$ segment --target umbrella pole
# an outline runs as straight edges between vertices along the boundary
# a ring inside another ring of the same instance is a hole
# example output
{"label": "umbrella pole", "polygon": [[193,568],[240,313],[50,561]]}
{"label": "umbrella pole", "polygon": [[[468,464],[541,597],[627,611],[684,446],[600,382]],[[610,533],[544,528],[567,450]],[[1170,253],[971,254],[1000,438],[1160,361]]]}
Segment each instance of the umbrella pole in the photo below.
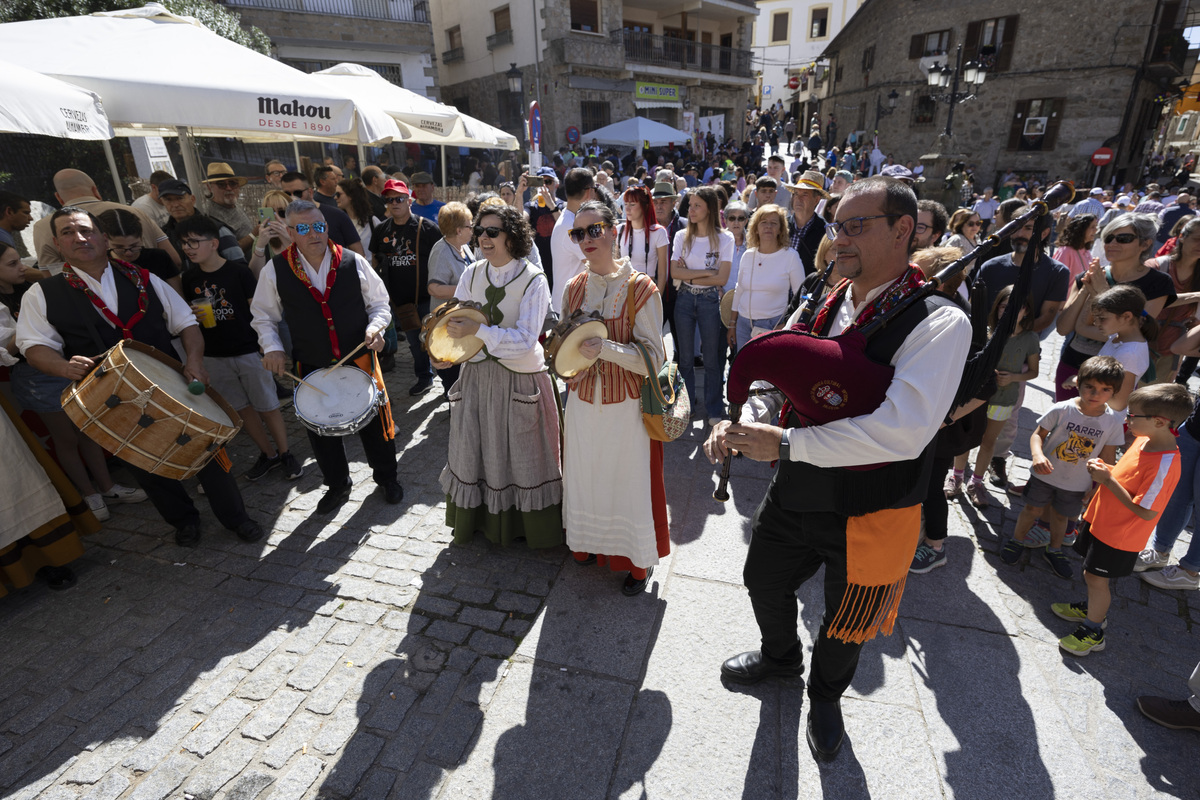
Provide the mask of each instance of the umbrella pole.
{"label": "umbrella pole", "polygon": [[188,185],[193,188],[193,194],[197,191],[203,178],[199,157],[195,147],[194,141],[188,129],[183,126],[178,126],[177,130],[180,141],[180,151],[184,164]]}
{"label": "umbrella pole", "polygon": [[360,177],[365,163],[366,165],[366,149],[363,144],[359,143],[357,146],[357,167],[358,177]]}
{"label": "umbrella pole", "polygon": [[121,204],[126,204],[126,199],[124,190],[117,167],[117,164],[111,144],[111,141],[106,139],[102,142],[115,187],[118,200]]}
{"label": "umbrella pole", "polygon": [[447,186],[447,176],[446,153],[446,149],[444,145],[440,145],[441,162],[442,184],[443,189]]}
{"label": "umbrella pole", "polygon": [[293,146],[295,162],[295,171],[300,172],[301,170],[300,163],[301,165],[301,159],[297,140],[293,137]]}

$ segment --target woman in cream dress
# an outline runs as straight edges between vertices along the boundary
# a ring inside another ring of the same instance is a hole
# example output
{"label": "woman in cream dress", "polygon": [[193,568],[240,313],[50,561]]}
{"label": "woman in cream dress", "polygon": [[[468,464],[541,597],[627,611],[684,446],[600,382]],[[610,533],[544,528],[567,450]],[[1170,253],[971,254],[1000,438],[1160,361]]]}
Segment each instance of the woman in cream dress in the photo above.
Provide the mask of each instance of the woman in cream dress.
{"label": "woman in cream dress", "polygon": [[[569,238],[580,246],[589,268],[569,281],[564,293],[564,318],[576,310],[599,311],[608,329],[607,339],[593,338],[581,343],[581,354],[598,361],[571,379],[565,418],[564,481],[564,519],[567,543],[579,564],[601,563],[614,571],[628,571],[622,590],[628,596],[642,592],[660,558],[669,553],[670,546],[663,481],[662,443],[650,439],[641,419],[641,388],[648,371],[642,355],[631,341],[641,344],[648,353],[655,379],[665,360],[662,302],[653,278],[631,268],[628,259],[616,260],[616,221],[611,209],[595,201],[583,204],[577,214]],[[629,299],[632,291],[632,327]]]}

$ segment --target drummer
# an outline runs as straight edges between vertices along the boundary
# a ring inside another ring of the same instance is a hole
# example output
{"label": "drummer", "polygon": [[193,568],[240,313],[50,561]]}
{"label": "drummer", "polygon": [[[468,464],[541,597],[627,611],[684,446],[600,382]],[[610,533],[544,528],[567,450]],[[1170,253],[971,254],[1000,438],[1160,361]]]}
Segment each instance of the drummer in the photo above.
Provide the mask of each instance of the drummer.
{"label": "drummer", "polygon": [[[17,324],[17,344],[30,365],[44,373],[78,382],[88,374],[104,352],[125,339],[135,340],[172,354],[171,335],[178,335],[188,357],[183,369],[184,378],[209,384],[203,361],[204,343],[195,315],[182,298],[161,279],[122,261],[109,262],[107,241],[94,216],[82,208],[66,206],[49,219],[55,245],[67,260],[61,273],[39,282],[26,292]],[[248,516],[236,480],[229,472],[231,464],[222,449],[197,475],[216,518],[244,542],[258,542],[264,530]],[[175,542],[184,547],[197,546],[201,535],[200,515],[181,482],[126,465],[164,519],[176,529]]]}
{"label": "drummer", "polygon": [[[280,320],[286,320],[291,332],[296,370],[300,377],[335,364],[362,344],[372,351],[380,351],[384,344],[382,333],[392,319],[386,287],[365,257],[329,241],[323,210],[309,200],[295,200],[285,210],[285,221],[291,244],[262,268],[251,305],[253,323],[263,354],[263,366],[282,378],[287,364],[279,332]],[[404,491],[398,482],[394,430],[389,401],[384,403],[375,417],[358,432],[376,483],[382,488],[387,504],[400,504]],[[330,514],[347,501],[352,487],[344,443],[340,437],[319,435],[308,429],[308,437],[327,489],[316,507],[316,514]],[[353,359],[353,364],[374,376],[377,386],[386,394],[376,360],[368,352]]]}
{"label": "drummer", "polygon": [[548,548],[563,543],[561,508],[562,484],[557,396],[538,340],[550,303],[550,289],[545,274],[528,261],[533,234],[522,212],[502,204],[482,207],[473,225],[476,253],[484,259],[467,267],[457,285],[455,299],[480,303],[491,325],[455,318],[446,323],[451,338],[477,336],[484,348],[462,366],[459,380],[448,390],[451,410],[448,462],[439,479],[447,497],[447,520],[456,542],[469,542],[479,530],[491,541],[507,545],[523,537],[530,548]]}
{"label": "drummer", "polygon": [[609,337],[584,340],[579,354],[598,361],[568,380],[570,391],[565,420],[564,515],[567,543],[579,564],[599,563],[614,571],[627,571],[622,588],[626,596],[641,594],[659,559],[670,553],[664,483],[662,442],[651,440],[642,421],[641,388],[648,371],[644,358],[631,341],[646,349],[655,379],[665,360],[662,299],[653,277],[632,269],[629,258],[614,259],[617,242],[615,214],[603,203],[592,201],[582,204],[567,236],[580,247],[588,269],[571,279],[564,292],[564,317],[577,310],[601,312]]}

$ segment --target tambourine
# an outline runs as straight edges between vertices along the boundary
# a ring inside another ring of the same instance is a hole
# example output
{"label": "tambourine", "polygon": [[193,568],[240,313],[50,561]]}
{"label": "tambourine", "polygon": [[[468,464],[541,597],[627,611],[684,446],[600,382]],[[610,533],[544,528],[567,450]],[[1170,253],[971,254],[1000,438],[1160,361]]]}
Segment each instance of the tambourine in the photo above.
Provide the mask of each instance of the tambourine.
{"label": "tambourine", "polygon": [[488,324],[488,320],[482,311],[482,305],[472,301],[451,300],[443,303],[425,317],[422,323],[419,339],[424,349],[433,360],[445,363],[458,364],[473,358],[483,347],[482,340],[473,335],[455,339],[448,334],[446,323],[455,318],[473,320],[482,325]]}
{"label": "tambourine", "polygon": [[597,359],[586,359],[580,352],[580,345],[585,341],[592,338],[608,338],[608,329],[598,311],[587,313],[581,310],[577,310],[558,323],[547,338],[545,344],[546,361],[551,370],[561,378],[570,378],[589,368]]}
{"label": "tambourine", "polygon": [[720,302],[719,312],[722,324],[727,328],[733,328],[733,316],[736,300],[735,295],[737,290],[728,290],[723,296]]}

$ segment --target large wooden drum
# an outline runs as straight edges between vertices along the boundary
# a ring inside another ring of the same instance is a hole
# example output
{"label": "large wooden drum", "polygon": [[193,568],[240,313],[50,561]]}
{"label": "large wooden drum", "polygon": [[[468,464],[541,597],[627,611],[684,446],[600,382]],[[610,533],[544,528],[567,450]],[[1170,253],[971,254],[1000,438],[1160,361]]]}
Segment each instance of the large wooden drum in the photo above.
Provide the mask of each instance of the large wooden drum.
{"label": "large wooden drum", "polygon": [[242,422],[237,412],[211,388],[201,395],[190,394],[181,363],[152,347],[129,339],[111,348],[85,378],[67,387],[62,394],[63,411],[84,434],[113,454],[136,466],[161,477],[181,480],[194,476],[240,430]]}

